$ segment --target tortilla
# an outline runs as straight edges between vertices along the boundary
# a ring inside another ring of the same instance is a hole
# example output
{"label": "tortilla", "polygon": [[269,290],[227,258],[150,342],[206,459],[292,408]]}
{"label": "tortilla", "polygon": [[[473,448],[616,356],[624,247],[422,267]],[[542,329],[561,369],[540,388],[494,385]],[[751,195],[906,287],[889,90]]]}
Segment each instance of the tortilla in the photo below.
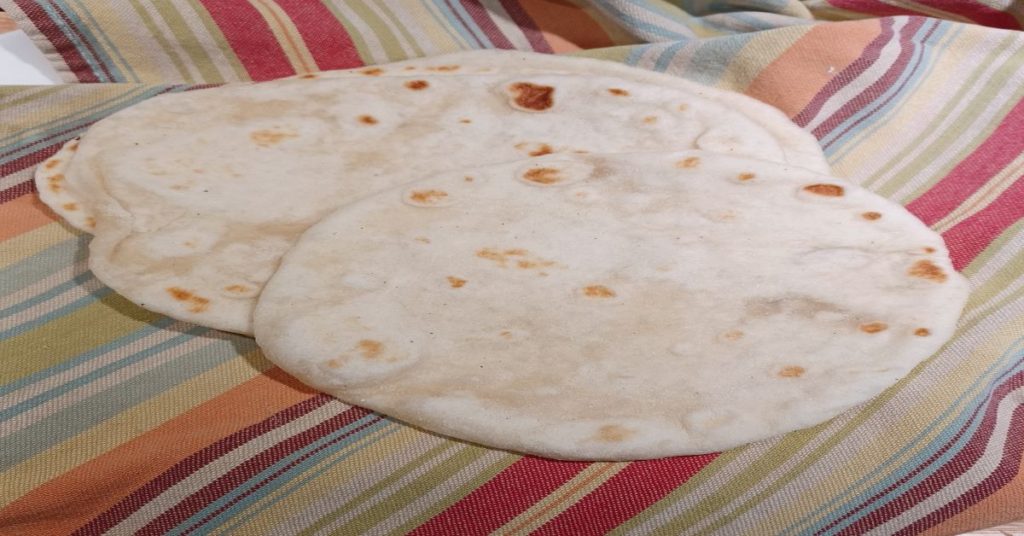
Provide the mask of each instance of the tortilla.
{"label": "tortilla", "polygon": [[[709,88],[699,93],[651,83],[647,72],[603,62],[589,62],[588,71],[606,68],[610,75],[535,70],[519,74],[510,67],[474,74],[453,74],[435,69],[414,77],[380,76],[385,66],[360,70],[355,74],[234,86],[156,97],[106,118],[39,168],[36,182],[43,200],[72,224],[96,235],[90,246],[90,268],[101,281],[145,308],[210,327],[250,334],[253,302],[281,256],[302,231],[338,206],[436,171],[540,156],[549,153],[660,151],[692,147],[806,165],[821,165],[803,152],[787,153],[788,142],[762,126],[766,118],[751,119]],[[477,53],[475,61],[508,57],[500,53]],[[785,129],[800,131],[779,116],[766,122],[789,125]]]}
{"label": "tortilla", "polygon": [[955,272],[941,238],[900,206],[850,183],[817,172],[765,161],[697,151],[660,154],[606,155],[553,154],[533,160],[444,173],[346,205],[306,231],[265,287],[255,313],[256,339],[268,358],[305,383],[350,403],[373,409],[431,431],[498,448],[562,459],[629,460],[718,451],[822,422],[880,393],[933,353],[952,335],[969,290],[963,277]]}

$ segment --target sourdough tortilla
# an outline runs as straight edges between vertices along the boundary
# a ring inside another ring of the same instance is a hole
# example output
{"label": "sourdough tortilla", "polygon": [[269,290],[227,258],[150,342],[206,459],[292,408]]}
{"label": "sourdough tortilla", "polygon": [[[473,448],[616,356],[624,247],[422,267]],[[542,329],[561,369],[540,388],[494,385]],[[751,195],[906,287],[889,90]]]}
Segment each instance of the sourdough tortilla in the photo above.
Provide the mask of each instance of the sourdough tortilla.
{"label": "sourdough tortilla", "polygon": [[493,447],[563,459],[628,460],[717,451],[821,422],[880,393],[933,353],[951,336],[968,292],[966,281],[954,271],[942,239],[900,206],[849,183],[808,170],[757,160],[696,151],[655,155],[559,155],[439,175],[347,205],[308,230],[284,258],[262,293],[255,315],[256,340],[271,360],[312,387],[429,430]]}
{"label": "sourdough tortilla", "polygon": [[42,199],[72,224],[96,234],[90,245],[90,267],[100,280],[142,306],[173,317],[224,330],[250,334],[254,300],[282,254],[302,231],[335,207],[435,171],[534,157],[550,153],[656,151],[697,148],[806,165],[822,165],[804,152],[786,153],[790,142],[762,124],[801,132],[781,116],[750,118],[709,88],[699,93],[652,83],[647,72],[607,63],[608,75],[536,70],[518,73],[508,68],[480,67],[491,72],[456,74],[435,69],[414,77],[382,76],[372,68],[346,75],[242,85],[156,97],[96,123],[80,142],[72,142],[38,169],[37,183]]}

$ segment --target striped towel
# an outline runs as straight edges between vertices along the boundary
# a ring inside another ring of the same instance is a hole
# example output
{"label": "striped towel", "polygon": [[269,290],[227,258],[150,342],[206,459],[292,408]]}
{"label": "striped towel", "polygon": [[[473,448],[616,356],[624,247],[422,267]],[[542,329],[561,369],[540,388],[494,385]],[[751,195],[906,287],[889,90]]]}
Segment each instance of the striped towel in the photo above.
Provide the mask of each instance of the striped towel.
{"label": "striped towel", "polygon": [[[1011,0],[590,0],[0,0],[70,84],[52,87],[0,89],[0,534],[190,533],[481,534],[951,534],[1024,517],[1024,33],[1024,6]],[[941,351],[884,394],[819,426],[722,453],[629,463],[558,462],[492,450],[431,435],[311,391],[268,363],[250,339],[184,324],[137,308],[99,283],[85,267],[86,237],[63,225],[36,200],[30,179],[34,166],[98,119],[155,95],[224,82],[256,80],[474,48],[511,48],[607,58],[742,92],[775,105],[818,138],[836,172],[904,205],[943,236],[974,290],[956,335]]]}

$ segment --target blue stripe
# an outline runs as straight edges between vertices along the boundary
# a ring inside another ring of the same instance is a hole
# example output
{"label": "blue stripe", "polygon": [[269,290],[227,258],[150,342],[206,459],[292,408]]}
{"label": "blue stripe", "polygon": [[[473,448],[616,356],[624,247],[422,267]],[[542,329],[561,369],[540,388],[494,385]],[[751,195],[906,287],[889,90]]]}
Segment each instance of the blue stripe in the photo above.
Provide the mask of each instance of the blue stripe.
{"label": "blue stripe", "polygon": [[89,238],[86,234],[75,236],[44,249],[33,255],[12,264],[0,270],[0,291],[5,295],[10,294],[51,276],[59,270],[85,260],[87,253],[87,243]]}
{"label": "blue stripe", "polygon": [[58,297],[62,294],[84,285],[90,282],[95,281],[95,277],[88,270],[84,270],[79,273],[75,274],[72,278],[18,303],[0,311],[0,317],[9,317]]}
{"label": "blue stripe", "polygon": [[77,311],[92,304],[113,293],[111,289],[107,287],[103,287],[92,292],[74,301],[29,321],[23,322],[4,331],[0,331],[0,341],[24,334],[44,324],[58,319],[63,316],[72,314]]}
{"label": "blue stripe", "polygon": [[[117,82],[121,74],[117,68],[110,64],[110,59],[102,51],[88,29],[67,5],[66,3],[59,0],[53,0],[49,2],[42,2],[35,4],[45,11],[49,18],[60,28],[63,35],[73,42],[75,48],[87,63],[100,82]],[[80,31],[91,47],[87,46],[79,36],[79,32],[72,31],[72,27]],[[96,56],[91,49],[100,50],[100,58]],[[104,65],[111,74],[109,77],[104,71]]]}
{"label": "blue stripe", "polygon": [[[971,398],[953,421],[947,425],[946,429],[910,459],[891,471],[887,478],[841,504],[842,497],[833,498],[785,529],[782,533],[795,534],[797,528],[828,509],[833,512],[805,530],[800,534],[813,534],[889,486],[894,482],[923,466],[929,457],[943,446],[961,429],[970,424],[968,431],[941,459],[933,461],[929,467],[908,484],[890,492],[886,496],[890,501],[898,497],[901,492],[918,481],[942,468],[943,461],[955,455],[971,437],[984,416],[982,411],[977,417],[972,417],[973,412],[988,401],[1001,379],[1024,368],[1024,354],[1016,349],[1024,340],[1020,337],[992,364],[926,428],[904,446],[879,465],[875,472],[864,476],[850,485],[847,489],[858,488],[877,475],[880,471],[894,463],[912,449],[918,446],[935,428],[934,423],[947,419],[957,407],[962,405],[970,392],[977,390],[986,381],[988,386]],[[1005,367],[1004,371],[991,378],[1001,367]],[[880,499],[875,509],[886,503]],[[873,509],[861,513],[865,515]]]}
{"label": "blue stripe", "polygon": [[[391,426],[398,429],[398,425],[381,417],[379,414],[372,413],[352,423],[320,438],[308,445],[289,454],[280,460],[247,480],[194,514],[167,534],[179,535],[196,526],[225,524],[237,511],[243,510],[255,501],[301,475],[330,456],[378,430]],[[377,419],[380,420],[353,434],[352,431]],[[201,521],[221,508],[225,508],[207,521]],[[342,461],[359,450],[355,450],[335,462]],[[264,479],[268,481],[259,488]],[[316,471],[316,475],[320,475],[322,471]],[[282,474],[273,476],[277,471]],[[284,469],[294,463],[292,467]]]}
{"label": "blue stripe", "polygon": [[621,26],[628,26],[631,30],[640,29],[657,36],[662,37],[669,41],[695,37],[692,33],[682,33],[670,30],[639,19],[626,13],[607,0],[594,0],[594,4],[599,5],[601,9],[609,13],[619,20]]}
{"label": "blue stripe", "polygon": [[711,40],[701,41],[689,60],[690,65],[697,66],[691,70],[692,72],[691,80],[710,86],[714,86],[742,49],[754,38],[755,34],[749,33],[717,38]]}
{"label": "blue stripe", "polygon": [[[450,25],[466,38],[468,43],[474,47],[481,45],[485,48],[489,48],[487,44],[494,45],[477,27],[475,21],[461,6],[459,0],[451,0],[450,3],[443,0],[435,0],[435,4],[446,17]],[[457,10],[461,19],[454,14]]]}
{"label": "blue stripe", "polygon": [[[86,28],[94,28],[100,30],[96,35],[104,41],[106,46],[102,49],[111,51],[115,55],[122,65],[126,66],[130,71],[131,80],[119,80],[122,82],[131,82],[138,83],[142,80],[132,71],[130,62],[126,61],[124,57],[119,50],[118,46],[110,41],[102,30],[103,25],[92,16],[90,9],[86,6],[82,11],[88,20]],[[77,0],[79,5],[85,4],[84,0]]]}
{"label": "blue stripe", "polygon": [[690,44],[690,41],[680,41],[665,48],[660,54],[654,65],[654,69],[660,72],[665,72],[671,62],[675,59],[675,55],[689,44]]}

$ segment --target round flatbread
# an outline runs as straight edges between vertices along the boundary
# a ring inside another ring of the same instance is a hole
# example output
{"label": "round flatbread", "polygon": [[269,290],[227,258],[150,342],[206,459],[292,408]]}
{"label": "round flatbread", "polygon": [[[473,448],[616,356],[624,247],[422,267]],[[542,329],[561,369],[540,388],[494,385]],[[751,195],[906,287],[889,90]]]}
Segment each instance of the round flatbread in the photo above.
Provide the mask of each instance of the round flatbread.
{"label": "round flatbread", "polygon": [[[507,67],[479,68],[487,72],[456,74],[428,66],[418,76],[380,76],[385,67],[367,68],[350,75],[241,85],[157,97],[106,118],[39,168],[37,183],[42,199],[71,223],[97,235],[90,247],[90,267],[100,280],[142,306],[173,317],[229,331],[250,333],[253,303],[281,255],[304,229],[338,206],[431,172],[558,153],[654,151],[694,148],[806,165],[819,165],[803,152],[789,154],[787,140],[720,98],[715,89],[695,92],[650,82],[647,72],[604,62],[588,62],[590,73],[535,70],[517,74],[506,59]],[[488,54],[473,55],[479,64]],[[625,77],[625,71],[644,73]]]}
{"label": "round flatbread", "polygon": [[903,208],[864,189],[820,173],[765,161],[695,151],[664,154],[608,155],[551,155],[532,160],[442,174],[344,206],[308,230],[288,253],[262,293],[255,315],[256,340],[271,360],[307,384],[351,403],[371,408],[429,430],[489,446],[563,459],[626,460],[717,451],[821,422],[880,393],[937,350],[951,336],[967,295],[966,281],[954,271],[942,239]]}

